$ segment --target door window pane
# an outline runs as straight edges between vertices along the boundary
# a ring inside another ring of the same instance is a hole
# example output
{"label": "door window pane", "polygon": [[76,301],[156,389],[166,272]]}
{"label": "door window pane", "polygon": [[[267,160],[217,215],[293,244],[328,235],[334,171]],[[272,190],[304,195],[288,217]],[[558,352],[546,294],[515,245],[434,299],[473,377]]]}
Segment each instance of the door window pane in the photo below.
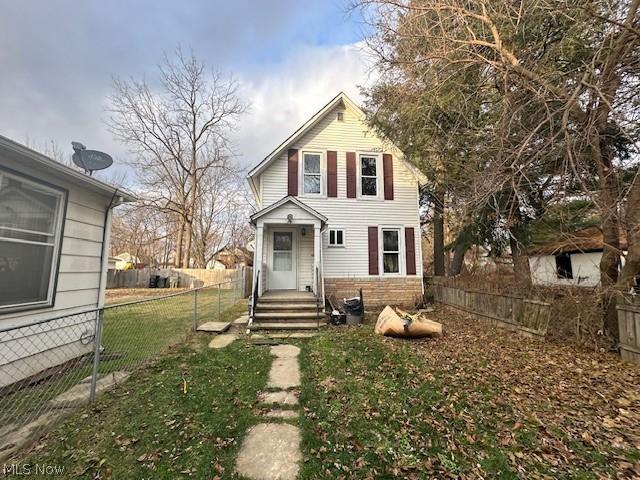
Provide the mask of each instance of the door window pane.
{"label": "door window pane", "polygon": [[292,232],[274,232],[274,250],[279,251],[288,250],[292,250]]}
{"label": "door window pane", "polygon": [[292,271],[292,252],[288,251],[273,251],[273,271]]}

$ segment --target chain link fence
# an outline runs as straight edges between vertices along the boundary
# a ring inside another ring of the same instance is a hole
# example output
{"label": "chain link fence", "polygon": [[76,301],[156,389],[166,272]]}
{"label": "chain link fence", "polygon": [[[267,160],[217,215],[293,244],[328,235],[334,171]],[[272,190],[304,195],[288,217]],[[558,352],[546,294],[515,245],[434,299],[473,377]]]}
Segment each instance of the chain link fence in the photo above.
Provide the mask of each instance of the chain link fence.
{"label": "chain link fence", "polygon": [[94,400],[96,396],[125,381],[140,366],[151,361],[172,346],[183,342],[203,323],[222,319],[227,311],[239,303],[244,295],[244,278],[239,278],[222,283],[151,298],[142,299],[13,327],[0,329],[0,461],[6,459],[49,427],[79,406]]}

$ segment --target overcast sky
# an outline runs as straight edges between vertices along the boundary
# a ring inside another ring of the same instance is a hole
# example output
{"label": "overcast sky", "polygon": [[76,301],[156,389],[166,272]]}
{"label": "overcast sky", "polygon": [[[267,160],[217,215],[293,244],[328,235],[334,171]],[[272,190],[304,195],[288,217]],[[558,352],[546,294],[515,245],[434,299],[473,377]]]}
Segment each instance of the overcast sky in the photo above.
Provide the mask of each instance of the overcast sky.
{"label": "overcast sky", "polygon": [[356,101],[360,101],[358,85],[368,83],[370,59],[360,47],[363,27],[357,15],[347,13],[348,0],[253,0],[144,0],[0,0],[0,134],[41,149],[52,141],[60,148],[70,150],[70,140],[77,140],[92,148],[111,152],[120,165],[127,150],[115,141],[103,123],[106,98],[110,92],[112,77],[153,78],[164,51],[172,52],[179,45],[193,49],[196,55],[208,65],[233,75],[239,80],[243,97],[251,106],[233,137],[243,166],[256,163],[339,91],[344,90]]}

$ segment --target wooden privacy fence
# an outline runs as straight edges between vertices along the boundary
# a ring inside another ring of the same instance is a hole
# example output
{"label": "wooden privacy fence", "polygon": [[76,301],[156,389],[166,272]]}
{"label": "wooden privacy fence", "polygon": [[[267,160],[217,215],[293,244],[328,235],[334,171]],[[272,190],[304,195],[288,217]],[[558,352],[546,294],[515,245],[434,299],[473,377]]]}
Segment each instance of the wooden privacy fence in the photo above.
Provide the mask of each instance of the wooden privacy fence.
{"label": "wooden privacy fence", "polygon": [[[223,270],[201,269],[181,269],[177,268],[161,269],[148,268],[129,270],[109,270],[107,276],[107,288],[148,288],[150,283],[151,276],[156,275],[166,278],[177,278],[179,288],[193,288],[224,283],[238,280],[242,278],[245,280],[245,295],[250,289],[252,269],[248,267],[243,268]],[[248,277],[248,283],[249,287],[246,287]]]}
{"label": "wooden privacy fence", "polygon": [[434,278],[433,283],[434,300],[464,311],[475,316],[491,321],[497,325],[517,330],[530,335],[542,337],[546,334],[550,319],[551,307],[549,303],[513,295],[472,290],[446,285],[444,281]]}
{"label": "wooden privacy fence", "polygon": [[625,297],[617,304],[617,311],[619,332],[620,354],[622,359],[640,364],[640,303],[629,297]]}

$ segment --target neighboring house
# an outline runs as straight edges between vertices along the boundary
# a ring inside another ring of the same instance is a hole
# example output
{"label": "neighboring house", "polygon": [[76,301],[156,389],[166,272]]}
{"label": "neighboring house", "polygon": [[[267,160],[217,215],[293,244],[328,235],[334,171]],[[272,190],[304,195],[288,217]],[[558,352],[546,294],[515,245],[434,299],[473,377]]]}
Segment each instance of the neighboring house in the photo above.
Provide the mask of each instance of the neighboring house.
{"label": "neighboring house", "polygon": [[225,246],[216,252],[212,260],[207,265],[207,269],[221,270],[230,269],[236,269],[253,265],[253,253],[246,248],[242,247],[237,247]]}
{"label": "neighboring house", "polygon": [[116,257],[110,256],[108,259],[108,270],[115,270],[116,268],[116,264],[118,260]]}
{"label": "neighboring house", "polygon": [[135,200],[132,196],[4,137],[0,136],[0,387],[29,376],[87,353],[91,343],[85,341],[93,335],[96,313],[67,317],[74,314],[103,306],[108,262],[108,250],[112,208],[124,202]]}
{"label": "neighboring house", "polygon": [[370,307],[388,304],[414,304],[421,300],[423,289],[419,212],[418,208],[420,173],[410,166],[399,149],[367,127],[363,111],[341,92],[249,172],[248,179],[258,206],[258,211],[250,217],[256,229],[254,260],[254,280],[260,274],[259,293],[287,290],[313,292],[318,299],[333,293],[338,299],[354,296],[362,287],[365,304]]}
{"label": "neighboring house", "polygon": [[[604,242],[602,231],[596,227],[589,227],[570,234],[558,235],[560,239],[531,246],[528,250],[529,260],[533,284],[541,285],[573,285],[585,287],[591,287],[598,286],[600,282],[600,270],[599,266],[602,255]],[[627,244],[626,239],[622,234],[620,240],[621,248],[626,255]]]}
{"label": "neighboring house", "polygon": [[118,270],[129,270],[138,268],[142,268],[144,266],[138,257],[126,252],[114,256],[116,260],[115,269]]}

